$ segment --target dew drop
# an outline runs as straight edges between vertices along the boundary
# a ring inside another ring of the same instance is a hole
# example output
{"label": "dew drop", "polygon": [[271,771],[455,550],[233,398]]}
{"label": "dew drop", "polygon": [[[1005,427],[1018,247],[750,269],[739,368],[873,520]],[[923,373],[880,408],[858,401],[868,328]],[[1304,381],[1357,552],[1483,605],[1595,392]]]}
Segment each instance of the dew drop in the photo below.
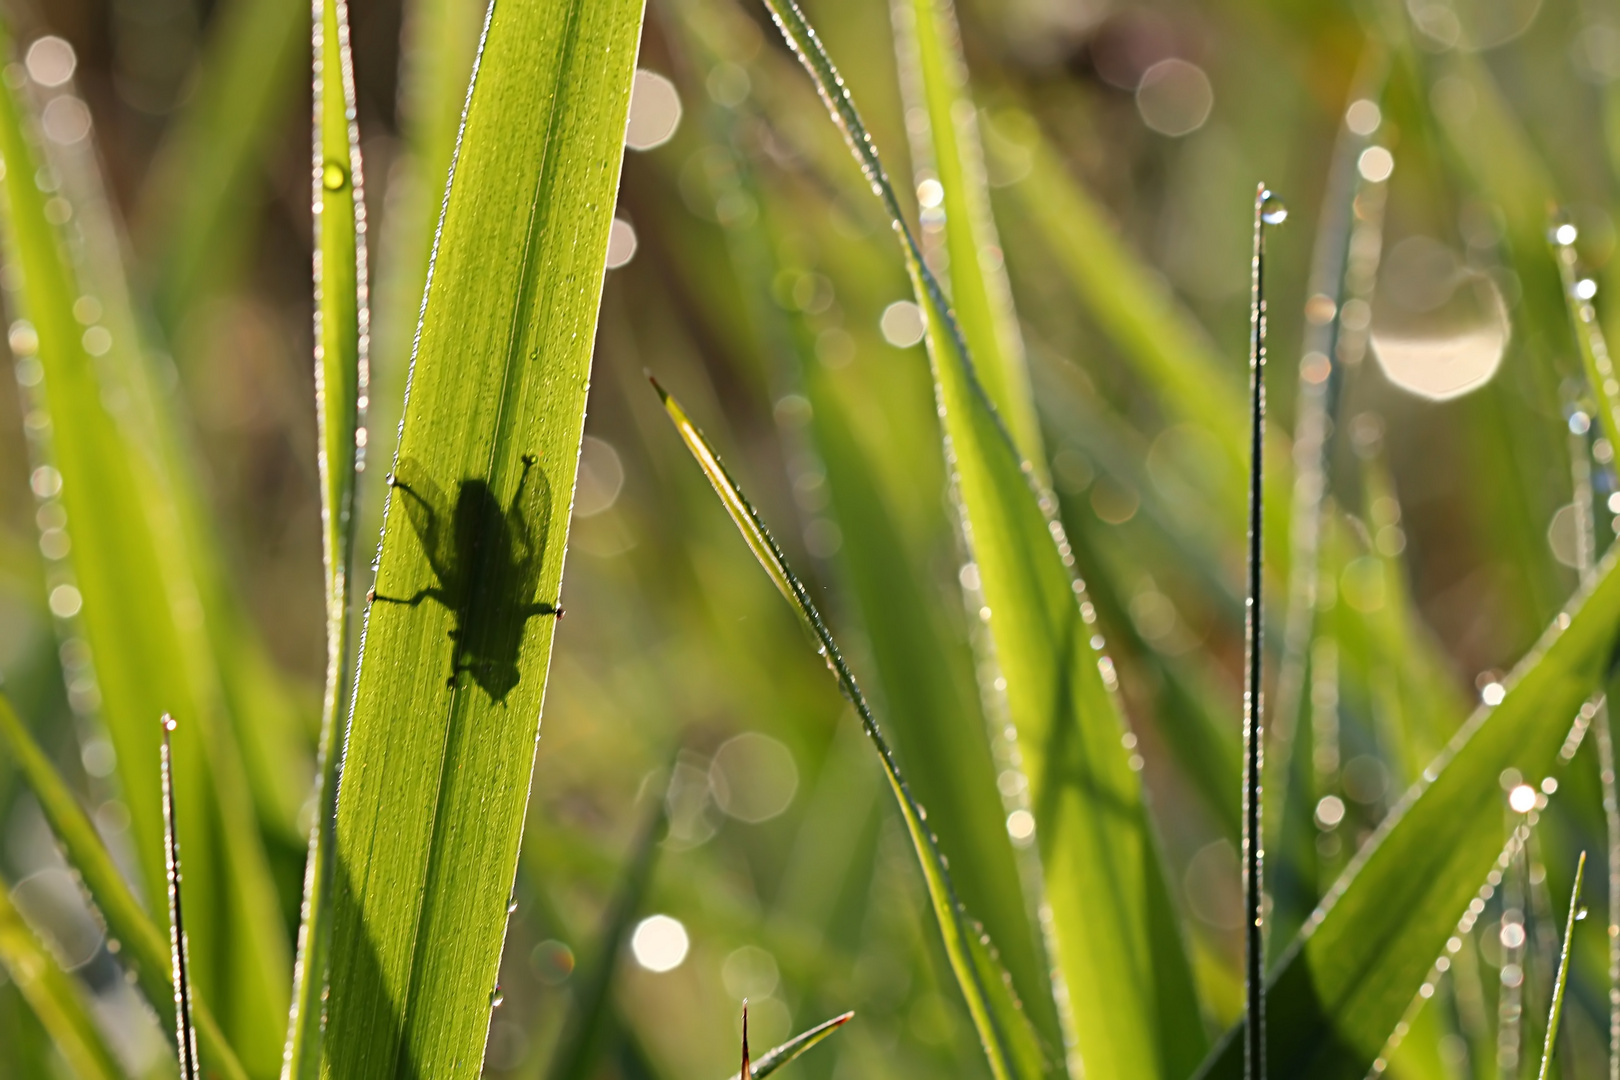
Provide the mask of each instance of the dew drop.
{"label": "dew drop", "polygon": [[1588,908],[1583,905],[1577,909],[1575,917],[1578,922],[1586,919],[1588,914]]}
{"label": "dew drop", "polygon": [[492,1009],[500,1007],[504,1001],[504,994],[501,986],[498,983],[491,994],[490,1004]]}
{"label": "dew drop", "polygon": [[1282,200],[1272,192],[1266,191],[1262,196],[1261,219],[1264,223],[1274,225],[1283,223],[1287,219],[1288,209]]}
{"label": "dew drop", "polygon": [[329,160],[324,166],[322,174],[323,185],[327,190],[334,191],[341,190],[347,181],[348,175],[346,169],[340,164]]}

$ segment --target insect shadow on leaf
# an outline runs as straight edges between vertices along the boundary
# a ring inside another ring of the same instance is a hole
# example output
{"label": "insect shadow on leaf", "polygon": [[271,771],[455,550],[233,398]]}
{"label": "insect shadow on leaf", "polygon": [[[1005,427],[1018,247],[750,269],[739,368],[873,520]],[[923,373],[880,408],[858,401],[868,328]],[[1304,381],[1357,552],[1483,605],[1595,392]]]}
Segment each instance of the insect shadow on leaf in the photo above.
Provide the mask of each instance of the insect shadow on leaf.
{"label": "insect shadow on leaf", "polygon": [[502,703],[519,681],[518,655],[531,617],[564,614],[559,606],[534,599],[548,536],[551,508],[550,485],[534,454],[524,454],[521,460],[523,470],[509,506],[504,510],[484,478],[460,480],[454,506],[416,458],[401,457],[389,482],[402,498],[408,518],[437,581],[408,598],[371,594],[371,600],[417,607],[424,599],[438,602],[453,614],[451,670],[446,683],[453,689],[465,672],[496,702]]}

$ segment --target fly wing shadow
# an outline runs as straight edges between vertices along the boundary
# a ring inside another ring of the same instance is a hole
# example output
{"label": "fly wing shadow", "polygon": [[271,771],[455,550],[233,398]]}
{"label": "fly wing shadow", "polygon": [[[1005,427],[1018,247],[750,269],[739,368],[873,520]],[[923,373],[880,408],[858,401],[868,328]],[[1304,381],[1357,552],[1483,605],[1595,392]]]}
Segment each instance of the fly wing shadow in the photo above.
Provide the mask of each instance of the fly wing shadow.
{"label": "fly wing shadow", "polygon": [[458,609],[463,559],[457,551],[449,500],[443,491],[429,476],[424,466],[414,458],[406,456],[397,461],[391,483],[400,493],[411,525],[418,538],[439,586],[438,590],[426,589],[418,596],[431,596],[453,610]]}
{"label": "fly wing shadow", "polygon": [[401,457],[391,483],[400,491],[410,522],[438,583],[406,599],[373,595],[374,600],[417,606],[424,598],[437,601],[453,614],[451,670],[447,682],[453,688],[465,672],[496,702],[502,702],[521,679],[518,662],[529,619],[538,615],[561,615],[560,607],[535,599],[550,527],[551,486],[535,455],[524,454],[517,488],[504,512],[486,480],[469,478],[459,482],[454,507],[416,459]]}
{"label": "fly wing shadow", "polygon": [[525,619],[534,615],[560,613],[552,604],[534,601],[548,539],[552,503],[549,479],[533,455],[524,455],[522,475],[507,512],[509,534],[511,538],[518,600],[523,604],[523,615]]}

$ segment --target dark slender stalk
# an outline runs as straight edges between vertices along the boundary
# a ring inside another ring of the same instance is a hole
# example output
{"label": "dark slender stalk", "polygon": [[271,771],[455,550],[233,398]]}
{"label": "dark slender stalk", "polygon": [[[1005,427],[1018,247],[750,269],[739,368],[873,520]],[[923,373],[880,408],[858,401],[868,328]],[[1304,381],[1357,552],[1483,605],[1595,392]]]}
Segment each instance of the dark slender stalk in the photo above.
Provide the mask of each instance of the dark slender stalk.
{"label": "dark slender stalk", "polygon": [[1245,1059],[1247,1080],[1263,1080],[1265,1073],[1264,1048],[1264,1000],[1263,849],[1261,781],[1263,762],[1263,725],[1262,678],[1263,466],[1265,410],[1264,366],[1266,317],[1263,290],[1264,226],[1282,221],[1287,212],[1262,183],[1256,193],[1252,271],[1251,330],[1251,457],[1248,538],[1248,587],[1245,652],[1245,767],[1243,801],[1243,833],[1247,1015],[1245,1038]]}
{"label": "dark slender stalk", "polygon": [[172,717],[166,714],[162,717],[161,777],[165,835],[166,873],[169,909],[172,974],[174,989],[178,1063],[181,1080],[198,1080],[200,1073],[193,1022],[186,937],[183,926],[181,894],[181,868],[174,808],[170,735],[176,725]]}

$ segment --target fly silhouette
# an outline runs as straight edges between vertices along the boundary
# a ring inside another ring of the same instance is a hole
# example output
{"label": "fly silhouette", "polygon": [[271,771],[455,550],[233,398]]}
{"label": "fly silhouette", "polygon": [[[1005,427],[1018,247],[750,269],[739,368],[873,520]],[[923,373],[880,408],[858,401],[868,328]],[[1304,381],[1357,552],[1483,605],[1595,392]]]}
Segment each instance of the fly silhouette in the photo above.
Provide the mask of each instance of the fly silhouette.
{"label": "fly silhouette", "polygon": [[415,607],[427,599],[440,603],[453,614],[451,670],[446,684],[454,688],[465,672],[496,702],[502,703],[519,681],[518,654],[531,617],[562,614],[560,606],[534,599],[548,536],[551,505],[549,482],[533,454],[521,457],[523,470],[509,506],[504,511],[485,479],[462,479],[453,505],[416,459],[401,457],[389,482],[402,498],[411,526],[418,537],[437,582],[406,599],[372,594],[371,599]]}

